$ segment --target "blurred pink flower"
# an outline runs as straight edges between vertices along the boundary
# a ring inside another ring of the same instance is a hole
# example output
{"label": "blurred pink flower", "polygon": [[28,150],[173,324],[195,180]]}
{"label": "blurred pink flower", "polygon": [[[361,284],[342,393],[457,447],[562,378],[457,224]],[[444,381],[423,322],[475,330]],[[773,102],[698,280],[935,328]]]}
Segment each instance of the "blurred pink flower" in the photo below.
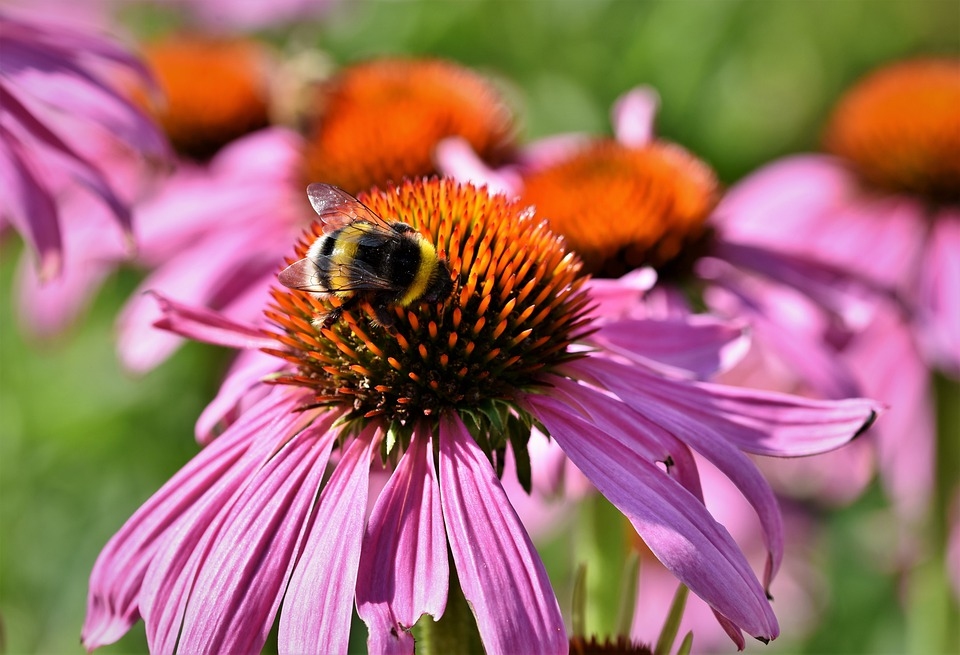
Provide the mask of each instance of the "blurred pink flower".
{"label": "blurred pink flower", "polygon": [[[153,157],[164,157],[169,153],[164,138],[151,121],[117,91],[116,71],[149,80],[148,72],[137,59],[121,47],[101,37],[41,19],[0,13],[0,30],[4,36],[0,49],[0,89],[4,110],[0,119],[0,178],[3,182],[0,221],[12,223],[36,255],[40,279],[47,281],[62,273],[64,226],[86,223],[85,215],[68,215],[60,198],[82,187],[107,208],[112,219],[130,239],[131,230],[130,199],[114,177],[121,172],[108,170],[100,155],[118,142],[134,152]],[[110,164],[132,165],[113,156],[107,160]]]}
{"label": "blurred pink flower", "polygon": [[[410,628],[424,613],[439,618],[445,610],[449,574],[447,548],[488,653],[567,651],[563,619],[542,565],[498,478],[508,446],[516,462],[531,461],[526,447],[533,424],[539,424],[600,491],[623,512],[664,566],[710,604],[727,633],[742,648],[742,630],[765,641],[780,631],[764,591],[782,562],[782,524],[773,494],[746,453],[799,457],[844,444],[871,424],[879,408],[869,400],[821,401],[689,381],[643,366],[650,350],[630,353],[620,324],[602,325],[594,342],[584,336],[591,326],[577,260],[523,205],[447,180],[425,180],[362,197],[372,210],[390,220],[406,220],[439,246],[458,281],[448,301],[405,308],[389,332],[358,309],[327,328],[312,320],[332,307],[328,299],[282,289],[273,291],[268,330],[233,322],[220,314],[162,299],[163,327],[192,338],[259,353],[234,371],[214,413],[237,412],[232,424],[142,507],[107,545],[93,568],[83,642],[88,649],[116,640],[142,615],[152,652],[258,651],[279,609],[280,652],[345,651],[353,606],[370,629],[370,652],[413,652]],[[693,451],[711,461],[747,499],[760,518],[767,555],[762,585],[727,532],[705,509]],[[382,458],[393,471],[366,517],[371,466],[379,472]],[[315,225],[298,245],[295,257],[302,257],[320,227]],[[726,344],[709,325],[705,341]],[[272,374],[264,381],[264,358],[273,359]],[[619,344],[616,355],[602,342]]]}
{"label": "blurred pink flower", "polygon": [[725,212],[716,177],[708,166],[680,147],[654,138],[653,124],[659,97],[650,89],[641,86],[621,96],[611,112],[616,141],[575,134],[557,136],[528,146],[513,163],[494,171],[482,163],[462,140],[448,139],[439,145],[437,158],[443,172],[531,202],[571,244],[599,276],[589,283],[598,303],[597,313],[604,316],[668,317],[693,313],[688,293],[701,294],[707,308],[719,315],[743,320],[751,332],[753,347],[761,352],[769,375],[779,367],[789,370],[791,379],[801,378],[805,389],[827,397],[841,398],[858,395],[858,387],[850,371],[838,361],[828,337],[831,330],[857,323],[870,306],[857,284],[844,278],[836,267],[737,240],[726,228]]}
{"label": "blurred pink flower", "polygon": [[195,22],[212,31],[253,31],[273,28],[285,25],[297,25],[307,21],[313,21],[322,18],[338,4],[340,0],[278,0],[267,3],[257,0],[173,0],[159,4],[178,8],[186,12]]}
{"label": "blurred pink flower", "polygon": [[[926,512],[934,478],[935,423],[929,367],[937,367],[954,376],[960,374],[960,134],[960,60],[918,60],[892,65],[866,77],[840,102],[828,126],[825,143],[834,155],[799,155],[774,162],[746,178],[727,194],[719,210],[724,230],[737,240],[795,256],[817,259],[871,281],[897,298],[876,303],[861,328],[835,341],[838,360],[845,362],[866,393],[891,405],[883,425],[873,432],[876,466],[900,516],[915,521]],[[843,484],[850,482],[848,466],[823,468],[820,472]],[[799,465],[792,482],[807,478],[805,467]]]}
{"label": "blurred pink flower", "polygon": [[878,70],[854,86],[839,103],[827,128],[825,143],[832,155],[798,155],[770,164],[739,184],[727,197],[724,228],[736,239],[787,253],[816,258],[870,279],[896,292],[929,363],[955,376],[960,375],[960,98],[960,59],[904,61]]}

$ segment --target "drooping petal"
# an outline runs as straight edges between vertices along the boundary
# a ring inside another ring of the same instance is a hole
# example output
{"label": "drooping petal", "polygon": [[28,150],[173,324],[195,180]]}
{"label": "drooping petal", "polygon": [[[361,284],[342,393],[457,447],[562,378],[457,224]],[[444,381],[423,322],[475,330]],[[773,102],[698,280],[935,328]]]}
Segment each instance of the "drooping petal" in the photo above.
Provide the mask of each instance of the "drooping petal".
{"label": "drooping petal", "polygon": [[140,614],[138,599],[145,573],[156,553],[158,543],[179,520],[182,515],[211,494],[213,489],[227,485],[233,478],[226,473],[236,471],[242,460],[252,461],[249,449],[259,430],[269,423],[270,416],[275,410],[292,409],[293,401],[289,392],[276,392],[259,403],[232,426],[215,445],[203,450],[140,508],[105,546],[93,568],[88,595],[88,610],[82,633],[82,642],[89,650],[114,641],[127,631]]}
{"label": "drooping petal", "polygon": [[754,390],[702,382],[673,380],[647,372],[639,367],[628,368],[593,357],[588,365],[577,361],[569,365],[577,377],[600,380],[600,385],[615,392],[629,404],[634,404],[634,396],[641,393],[639,403],[645,403],[652,397],[683,411],[690,417],[705,423],[742,450],[755,454],[784,457],[801,456],[828,451],[845,444],[869,427],[884,407],[870,399],[858,398],[831,401],[805,398],[781,393]]}
{"label": "drooping petal", "polygon": [[529,652],[548,653],[566,653],[568,644],[558,604],[539,556],[506,496],[492,467],[459,418],[446,413],[440,423],[440,489],[447,536],[463,593],[474,614],[485,649],[490,654]]}
{"label": "drooping petal", "polygon": [[347,652],[350,623],[353,608],[363,532],[372,448],[376,442],[373,430],[369,429],[354,440],[344,453],[321,495],[318,506],[309,526],[305,543],[289,583],[283,603],[279,627],[279,649],[281,653]]}
{"label": "drooping petal", "polygon": [[380,495],[370,517],[363,542],[357,586],[357,607],[360,617],[367,623],[370,633],[368,649],[371,653],[412,653],[414,644],[409,630],[423,614],[430,614],[436,621],[442,614],[447,601],[448,578],[448,558],[438,484],[433,462],[433,454],[429,432],[415,433],[408,449]]}
{"label": "drooping petal", "polygon": [[[763,372],[776,376],[775,367],[779,365],[787,368],[780,377],[795,385],[798,381],[823,398],[848,398],[861,395],[862,391],[852,371],[824,336],[835,321],[825,310],[796,290],[735,272],[729,266],[728,275],[724,275],[718,284],[707,289],[703,297],[710,308],[725,315],[738,316],[748,321],[753,338],[752,344],[762,352],[761,356],[774,359],[764,361]],[[864,321],[875,309],[871,305],[860,317]],[[765,386],[751,384],[745,386]]]}
{"label": "drooping petal", "polygon": [[[228,234],[213,234],[201,239],[146,278],[124,308],[118,320],[118,351],[125,366],[135,372],[147,371],[161,362],[179,346],[183,339],[174,334],[153,328],[154,323],[164,317],[155,300],[144,293],[153,291],[193,307],[211,307],[214,300],[227,283],[237,289],[259,284],[268,271],[279,269],[282,257],[266,266],[260,259],[261,251],[271,252],[263,238],[257,239],[263,230],[238,229]],[[197,328],[196,339],[215,339],[217,335],[209,330],[211,322],[207,321],[208,325],[198,325],[194,322],[184,322],[183,327]],[[237,343],[236,338],[223,335],[226,340],[221,344],[230,347]],[[251,322],[261,317],[258,313],[244,319]],[[250,258],[237,256],[238,252],[251,254]]]}
{"label": "drooping petal", "polygon": [[607,350],[635,360],[639,358],[646,363],[655,362],[666,365],[675,372],[684,371],[689,372],[700,378],[707,378],[734,365],[742,357],[749,345],[749,339],[745,326],[705,316],[694,315],[687,319],[643,320],[627,320],[604,324],[589,339],[600,344]]}
{"label": "drooping petal", "polygon": [[219,313],[200,307],[192,307],[155,293],[151,293],[160,307],[164,317],[155,324],[162,328],[194,340],[235,349],[273,348],[277,345],[275,340],[266,336],[258,328],[229,320]]}
{"label": "drooping petal", "polygon": [[210,547],[210,540],[219,530],[223,517],[257,471],[310,419],[294,409],[303,403],[302,394],[291,394],[287,391],[277,393],[284,400],[269,410],[271,396],[257,405],[269,408],[250,423],[245,420],[236,422],[211,448],[218,444],[232,431],[242,425],[253,435],[250,447],[242,460],[211,487],[191,505],[182,507],[177,519],[154,545],[155,551],[144,574],[139,601],[141,613],[144,619],[148,643],[152,652],[174,652],[182,627],[184,611],[198,573]]}
{"label": "drooping petal", "polygon": [[225,376],[216,396],[203,410],[195,425],[195,435],[198,442],[203,445],[209,444],[217,435],[218,427],[228,425],[234,421],[244,408],[256,400],[267,391],[267,387],[258,383],[265,377],[279,370],[280,365],[276,357],[257,350],[247,350],[240,353],[231,365]]}
{"label": "drooping petal", "polygon": [[777,622],[762,587],[729,533],[716,522],[699,500],[635,449],[636,437],[631,434],[610,434],[586,420],[565,403],[544,395],[528,395],[525,401],[574,463],[591,479],[603,495],[624,513],[659,560],[693,591],[734,624],[759,639],[772,639],[778,635]]}
{"label": "drooping petal", "polygon": [[[722,473],[731,480],[758,514],[768,555],[763,581],[766,590],[782,563],[784,542],[782,520],[777,502],[772,490],[755,464],[733,445],[714,431],[710,425],[690,419],[683,410],[678,410],[656,398],[650,398],[644,401],[641,393],[630,395],[629,408],[641,416],[650,419],[687,444],[707,459]],[[597,397],[588,406],[594,410],[590,415],[593,419],[600,413],[625,413],[624,408],[616,409],[612,403],[605,403],[603,398]],[[557,380],[557,388],[565,388],[570,396],[578,395],[584,398],[600,394],[590,389],[581,387],[571,390],[572,382]]]}
{"label": "drooping petal", "polygon": [[186,608],[178,651],[185,653],[214,652],[238,653],[259,652],[267,638],[300,547],[335,437],[330,430],[332,419],[320,422],[297,435],[255,473],[229,508],[209,529],[198,549],[205,553]]}
{"label": "drooping petal", "polygon": [[3,213],[16,228],[37,255],[40,279],[46,281],[59,274],[62,261],[62,240],[57,209],[50,192],[42,183],[40,172],[36,170],[20,141],[0,123],[0,197],[4,209]]}

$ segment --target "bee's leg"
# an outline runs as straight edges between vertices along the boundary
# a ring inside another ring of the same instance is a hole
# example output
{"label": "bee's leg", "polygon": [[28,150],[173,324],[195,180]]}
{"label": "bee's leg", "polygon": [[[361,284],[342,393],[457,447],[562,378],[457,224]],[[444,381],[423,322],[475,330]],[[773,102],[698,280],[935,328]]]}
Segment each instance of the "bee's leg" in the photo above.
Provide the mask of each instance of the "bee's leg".
{"label": "bee's leg", "polygon": [[377,321],[380,325],[389,330],[395,325],[395,317],[391,311],[389,303],[381,302],[373,302],[371,305]]}
{"label": "bee's leg", "polygon": [[316,318],[314,324],[320,329],[328,328],[341,319],[344,312],[350,310],[359,303],[359,298],[356,294],[345,299],[341,300],[341,304],[335,307],[329,312]]}

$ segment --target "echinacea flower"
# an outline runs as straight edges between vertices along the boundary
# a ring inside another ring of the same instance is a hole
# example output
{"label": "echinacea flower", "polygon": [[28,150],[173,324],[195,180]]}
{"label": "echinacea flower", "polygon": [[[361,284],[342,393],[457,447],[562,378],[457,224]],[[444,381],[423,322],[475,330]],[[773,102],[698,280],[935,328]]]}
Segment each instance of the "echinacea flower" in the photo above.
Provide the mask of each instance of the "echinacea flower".
{"label": "echinacea flower", "polygon": [[838,364],[826,335],[836,324],[856,320],[863,311],[852,284],[827,265],[733,240],[724,228],[718,204],[723,196],[717,177],[709,165],[679,145],[656,138],[652,127],[659,99],[653,90],[641,86],[623,95],[611,111],[616,139],[563,134],[531,145],[510,164],[498,170],[488,169],[464,143],[450,139],[442,144],[438,156],[444,173],[485,184],[532,205],[584,260],[588,272],[597,277],[589,283],[601,316],[670,316],[690,314],[704,306],[719,315],[748,322],[755,347],[782,363],[809,388],[824,396],[840,398],[856,395],[858,388],[850,372]]}
{"label": "echinacea flower", "polygon": [[[262,353],[231,380],[229,396],[244,402],[231,424],[147,502],[104,548],[92,572],[83,643],[89,650],[118,638],[141,616],[153,652],[257,652],[279,613],[280,652],[344,652],[354,606],[368,626],[370,652],[412,652],[411,627],[425,614],[442,618],[454,570],[488,653],[566,652],[568,645],[560,610],[544,568],[498,479],[509,450],[527,484],[531,461],[526,449],[532,426],[540,426],[631,523],[662,563],[711,606],[730,636],[742,647],[741,629],[766,642],[779,634],[765,590],[781,563],[783,544],[780,516],[769,488],[745,452],[777,456],[806,455],[837,447],[866,429],[879,411],[870,400],[821,401],[694,382],[627,360],[615,324],[599,327],[590,319],[580,262],[528,207],[469,185],[434,178],[360,196],[383,219],[404,221],[431,241],[452,270],[454,289],[446,301],[393,308],[394,324],[389,330],[378,324],[368,306],[349,310],[330,326],[318,320],[338,303],[326,296],[275,288],[264,329],[231,321],[216,313],[165,300],[165,328],[209,342]],[[761,584],[727,531],[705,509],[693,454],[695,449],[730,478],[759,514],[769,556]],[[370,468],[390,475],[367,517]],[[302,258],[323,227],[315,222],[287,262]],[[617,356],[592,339],[607,330],[621,347]],[[273,374],[263,377],[263,357],[274,358]]]}
{"label": "echinacea flower", "polygon": [[[907,317],[930,363],[955,376],[960,375],[960,59],[921,59],[896,63],[877,70],[855,85],[839,102],[827,126],[824,141],[828,155],[798,155],[772,163],[738,185],[737,195],[730,198],[729,215],[737,218],[726,227],[740,239],[828,261],[895,290],[908,311]],[[776,226],[761,217],[773,214],[777,216]]]}
{"label": "echinacea flower", "polygon": [[106,141],[150,157],[164,157],[167,153],[165,139],[153,123],[117,90],[117,82],[109,69],[148,80],[150,76],[142,64],[122,47],[99,36],[70,27],[1,12],[0,17],[0,94],[4,110],[0,116],[0,176],[2,192],[0,222],[12,224],[35,254],[40,278],[49,281],[62,271],[64,224],[85,221],[82,215],[65,215],[59,197],[81,187],[105,206],[121,232],[131,238],[130,198],[105,167],[98,151]]}
{"label": "echinacea flower", "polygon": [[892,291],[897,301],[877,303],[867,325],[837,343],[838,359],[847,363],[866,392],[892,406],[875,439],[880,476],[901,517],[914,520],[926,513],[932,486],[936,432],[930,369],[936,367],[953,376],[960,375],[960,153],[960,59],[921,59],[892,64],[867,75],[840,100],[825,130],[824,143],[829,154],[795,155],[769,164],[739,183],[724,199],[724,230],[740,241],[779,252],[822,260]]}

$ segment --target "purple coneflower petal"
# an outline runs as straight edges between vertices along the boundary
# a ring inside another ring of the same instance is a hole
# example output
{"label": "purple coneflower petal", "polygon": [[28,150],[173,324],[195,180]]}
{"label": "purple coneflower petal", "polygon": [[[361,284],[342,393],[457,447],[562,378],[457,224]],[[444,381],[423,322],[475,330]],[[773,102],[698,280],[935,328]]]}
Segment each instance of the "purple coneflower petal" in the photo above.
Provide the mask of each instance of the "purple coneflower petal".
{"label": "purple coneflower petal", "polygon": [[[249,447],[240,462],[228,470],[191,504],[181,507],[180,518],[159,538],[144,574],[139,598],[140,610],[145,622],[148,643],[152,652],[174,652],[183,622],[183,615],[198,572],[209,547],[210,525],[220,526],[225,510],[232,505],[231,499],[242,493],[246,481],[256,474],[303,422],[303,416],[293,410],[304,401],[300,394],[281,393],[270,396],[253,408],[255,421],[238,421],[211,448],[232,434],[248,434]],[[263,438],[263,434],[277,435],[277,439]]]}
{"label": "purple coneflower petal", "polygon": [[50,193],[40,181],[42,175],[35,168],[31,159],[25,151],[23,144],[0,123],[0,195],[7,217],[38,257],[38,266],[40,278],[47,281],[59,273],[62,262],[61,248],[62,240],[56,206]]}
{"label": "purple coneflower petal", "polygon": [[499,193],[510,196],[515,195],[522,186],[519,174],[510,168],[491,169],[477,154],[466,140],[461,137],[448,137],[436,145],[435,154],[439,170],[444,174],[480,186],[485,186],[493,193]]}
{"label": "purple coneflower petal", "polygon": [[275,411],[290,411],[293,406],[289,393],[275,393],[255,406],[232,426],[215,445],[203,450],[140,508],[107,544],[99,556],[91,574],[87,615],[82,634],[83,643],[89,650],[114,641],[124,634],[140,615],[139,600],[141,585],[148,567],[155,556],[159,542],[186,512],[210,495],[212,489],[226,485],[233,477],[228,475],[245,456],[258,431],[270,422]]}
{"label": "purple coneflower petal", "polygon": [[708,425],[739,448],[750,453],[780,457],[804,456],[828,451],[845,444],[872,424],[882,407],[872,400],[860,398],[841,400],[818,400],[783,394],[701,382],[673,380],[644,371],[641,367],[625,367],[593,357],[588,364],[577,362],[569,364],[572,370],[588,379],[596,379],[631,406],[644,404],[655,398]]}
{"label": "purple coneflower petal", "polygon": [[838,356],[835,348],[824,339],[823,335],[829,330],[831,319],[828,314],[799,292],[740,273],[724,262],[712,261],[726,272],[714,280],[719,283],[707,290],[705,296],[709,305],[715,309],[719,308],[727,315],[736,315],[749,321],[754,344],[761,349],[768,350],[814,391],[826,398],[847,398],[861,395],[860,386],[846,362]]}
{"label": "purple coneflower petal", "polygon": [[653,88],[643,86],[635,88],[620,96],[612,108],[612,120],[614,131],[617,141],[626,146],[634,148],[644,147],[653,137],[654,119],[659,107],[659,95]]}
{"label": "purple coneflower petal", "polygon": [[423,614],[429,614],[436,620],[440,618],[446,605],[448,584],[448,558],[438,484],[433,462],[433,452],[429,431],[414,434],[409,447],[381,493],[369,520],[363,543],[356,594],[358,613],[370,629],[369,651],[373,653],[412,653],[415,645],[408,631]]}
{"label": "purple coneflower petal", "polygon": [[960,377],[960,213],[956,210],[943,210],[934,222],[928,240],[927,256],[920,277],[919,313],[921,321],[920,332],[928,338],[933,360],[941,365],[954,376]]}
{"label": "purple coneflower petal", "polygon": [[604,324],[589,339],[600,344],[606,350],[634,360],[639,359],[645,362],[666,364],[675,374],[678,370],[691,372],[697,377],[706,378],[730,367],[740,360],[749,346],[749,338],[745,326],[705,316],[693,316],[686,319],[647,320],[627,320]]}
{"label": "purple coneflower petal", "polygon": [[346,652],[348,643],[364,527],[372,449],[375,442],[373,430],[369,428],[349,445],[324,488],[317,508],[308,528],[306,540],[288,586],[279,623],[279,649],[281,653]]}
{"label": "purple coneflower petal", "polygon": [[491,465],[458,417],[447,413],[440,421],[439,452],[440,489],[447,536],[463,593],[475,616],[485,650],[492,654],[526,652],[535,643],[541,653],[566,653],[568,644],[558,604],[540,558],[502,488]]}
{"label": "purple coneflower petal", "polygon": [[197,548],[205,553],[185,611],[178,651],[186,653],[212,652],[241,653],[260,652],[272,625],[302,540],[307,518],[312,509],[335,437],[329,430],[332,420],[318,422],[294,437],[252,476],[243,490],[222,517],[208,528],[204,541]]}
{"label": "purple coneflower petal", "polygon": [[239,353],[227,372],[215,398],[205,407],[195,425],[195,435],[198,442],[203,445],[207,445],[215,438],[222,426],[229,425],[243,410],[242,403],[258,398],[267,388],[259,384],[264,377],[276,372],[279,368],[277,358],[257,350],[250,350]]}
{"label": "purple coneflower petal", "polygon": [[163,318],[157,322],[157,326],[197,341],[238,349],[271,348],[275,347],[276,341],[265,336],[261,330],[225,318],[222,314],[203,308],[187,305],[165,297],[157,293],[151,293],[158,303],[163,314]]}
{"label": "purple coneflower petal", "polygon": [[[571,459],[591,480],[603,495],[624,513],[659,560],[683,582],[721,614],[756,638],[771,639],[778,635],[777,622],[763,589],[731,536],[708,512],[703,503],[636,450],[637,440],[632,433],[610,434],[586,420],[564,402],[546,396],[528,395],[525,400]],[[601,414],[611,402],[604,398],[600,405],[594,403],[589,409]]]}

